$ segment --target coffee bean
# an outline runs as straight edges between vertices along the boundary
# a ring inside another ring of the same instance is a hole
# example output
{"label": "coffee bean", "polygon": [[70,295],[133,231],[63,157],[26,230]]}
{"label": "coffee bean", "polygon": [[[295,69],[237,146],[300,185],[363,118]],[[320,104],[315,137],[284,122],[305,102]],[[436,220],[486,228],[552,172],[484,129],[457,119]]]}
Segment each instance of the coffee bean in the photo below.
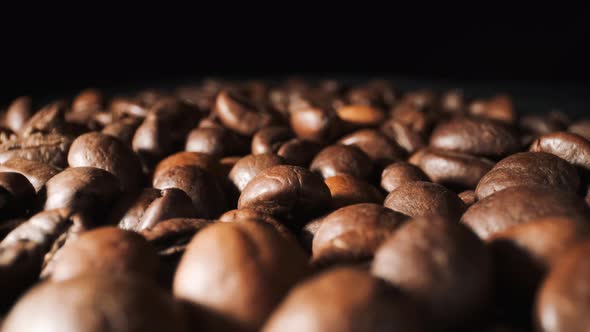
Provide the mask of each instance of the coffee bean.
{"label": "coffee bean", "polygon": [[171,155],[161,160],[157,165],[154,172],[153,177],[156,178],[160,176],[162,172],[169,168],[180,166],[194,166],[199,167],[211,172],[214,172],[218,165],[219,167],[217,158],[205,153],[183,151]]}
{"label": "coffee bean", "polygon": [[308,218],[316,215],[330,205],[331,198],[329,189],[320,177],[303,168],[295,166],[280,165],[265,169],[252,179],[242,191],[238,204],[238,208],[251,208],[278,217],[282,216],[298,225],[304,224]]}
{"label": "coffee bean", "polygon": [[590,216],[590,211],[584,201],[574,193],[566,192],[542,186],[529,186],[512,187],[505,189],[476,202],[462,215],[462,222],[466,224],[477,234],[482,238],[486,239],[493,235],[516,225],[545,217],[554,216],[568,217],[575,220],[587,220]]}
{"label": "coffee bean", "polygon": [[111,101],[109,109],[114,115],[121,118],[126,117],[139,118],[143,118],[147,117],[149,109],[140,104],[137,100],[130,99],[126,98],[116,98]]}
{"label": "coffee bean", "polygon": [[262,129],[256,132],[252,139],[251,148],[251,153],[255,155],[259,154],[272,153],[277,153],[281,146],[288,141],[294,137],[293,133],[288,127],[273,126]]}
{"label": "coffee bean", "polygon": [[427,145],[426,140],[423,134],[413,130],[410,126],[406,125],[399,121],[394,119],[390,119],[383,124],[380,128],[381,132],[392,140],[396,142],[406,153],[412,153],[423,147]]}
{"label": "coffee bean", "polygon": [[325,180],[325,182],[329,189],[332,197],[332,207],[336,208],[359,203],[371,203],[382,204],[384,198],[379,190],[368,183],[349,175],[343,174],[330,177]]}
{"label": "coffee bean", "polygon": [[257,107],[244,98],[235,93],[225,90],[219,93],[216,99],[215,106],[215,113],[226,128],[234,131],[239,134],[247,136],[251,136],[259,130],[272,124],[276,121],[272,113],[259,110]]}
{"label": "coffee bean", "polygon": [[[175,276],[173,290],[176,297],[183,299],[197,306],[204,307],[215,314],[203,318],[208,321],[214,318],[216,314],[227,320],[233,321],[242,328],[248,330],[255,330],[259,329],[282,298],[292,286],[306,275],[306,257],[297,244],[282,237],[268,224],[249,221],[235,223],[219,223],[206,227],[194,237],[181,261]],[[224,282],[228,274],[232,276],[232,283]]]}
{"label": "coffee bean", "polygon": [[237,189],[241,192],[252,179],[263,170],[275,166],[283,164],[284,160],[280,157],[270,153],[268,154],[248,155],[240,159],[231,169],[228,176],[229,180],[235,185]]}
{"label": "coffee bean", "polygon": [[332,145],[320,151],[313,160],[310,166],[310,169],[326,178],[337,175],[344,174],[352,175],[361,179],[365,179],[371,174],[373,165],[368,156],[360,149],[354,146],[338,145]]}
{"label": "coffee bean", "polygon": [[590,121],[586,120],[582,120],[575,122],[572,124],[567,128],[568,132],[570,132],[578,135],[585,138],[585,139],[590,140]]}
{"label": "coffee bean", "polygon": [[410,182],[419,181],[429,181],[428,176],[421,170],[417,167],[411,164],[401,161],[392,164],[386,167],[383,171],[381,175],[381,187],[388,192],[392,192],[402,185]]}
{"label": "coffee bean", "polygon": [[246,208],[237,209],[228,211],[219,217],[219,222],[231,222],[254,221],[267,223],[274,227],[277,232],[281,235],[292,240],[294,239],[293,235],[289,229],[283,224],[279,221],[270,215],[263,212],[252,209]]}
{"label": "coffee bean", "polygon": [[240,154],[247,151],[247,147],[242,140],[227,130],[222,128],[197,128],[190,132],[187,138],[185,148],[186,151],[203,153],[216,157],[221,157],[236,154]]}
{"label": "coffee bean", "polygon": [[214,218],[218,216],[227,209],[227,203],[221,186],[215,177],[207,171],[199,167],[193,166],[185,165],[183,166],[176,166],[168,168],[160,172],[153,180],[153,187],[161,190],[171,188],[177,188],[183,190],[191,199],[196,212],[196,217],[201,218]]}
{"label": "coffee bean", "polygon": [[68,164],[72,167],[84,167],[86,166],[99,168],[107,171],[113,174],[120,180],[121,186],[123,191],[128,191],[137,188],[141,183],[142,171],[140,162],[138,158],[131,149],[115,138],[108,135],[94,132],[81,135],[73,141],[68,154]]}
{"label": "coffee bean", "polygon": [[557,132],[541,136],[533,142],[530,148],[530,151],[535,152],[544,152],[553,154],[565,160],[574,165],[586,170],[590,170],[590,142],[581,136],[572,133],[564,132]]}
{"label": "coffee bean", "polygon": [[442,111],[453,114],[464,114],[466,110],[466,106],[467,104],[465,96],[462,90],[456,89],[450,90],[445,92],[441,97],[440,104]]}
{"label": "coffee bean", "polygon": [[327,215],[323,220],[313,238],[313,261],[323,264],[346,261],[360,261],[370,259],[383,241],[389,236],[408,218],[404,215],[390,210],[380,205],[364,203],[347,206],[339,209]]}
{"label": "coffee bean", "polygon": [[338,331],[349,331],[353,332],[368,331],[407,331],[411,332],[426,331],[419,315],[419,311],[415,304],[403,295],[389,288],[381,281],[364,272],[355,269],[342,267],[327,271],[300,284],[288,294],[286,298],[267,321],[262,331],[266,332],[285,331],[333,332]]}
{"label": "coffee bean", "polygon": [[492,289],[492,265],[490,255],[486,248],[476,235],[463,225],[438,218],[413,220],[403,225],[379,247],[375,255],[372,266],[372,273],[398,287],[425,308],[434,322],[449,327],[460,327],[473,320],[477,320],[478,315],[482,314],[489,301]]}
{"label": "coffee bean", "polygon": [[503,122],[509,124],[514,124],[516,121],[516,114],[513,107],[512,101],[510,97],[506,95],[498,95],[486,101],[483,105],[483,107],[472,107],[470,110],[470,114],[474,116],[486,118]]}
{"label": "coffee bean", "polygon": [[[183,318],[177,305],[169,296],[147,281],[121,276],[98,276],[88,275],[83,277],[73,279],[62,282],[44,282],[33,288],[19,301],[6,318],[3,327],[3,331],[30,331],[95,332],[103,331],[116,332],[138,332],[165,331],[178,332],[185,331]],[[31,319],[31,312],[35,312],[35,319]]]}
{"label": "coffee bean", "polygon": [[32,105],[32,101],[30,97],[19,97],[12,102],[8,108],[4,117],[3,124],[12,131],[16,133],[20,132],[26,122],[30,119],[33,114]]}
{"label": "coffee bean", "polygon": [[20,213],[27,208],[34,208],[34,205],[30,203],[35,199],[35,190],[32,185],[26,177],[18,173],[12,172],[0,172],[0,196],[4,196],[3,202],[0,202],[0,213],[5,216]]}
{"label": "coffee bean", "polygon": [[389,140],[387,137],[376,130],[364,129],[355,132],[344,137],[339,140],[339,143],[345,145],[356,146],[369,156],[376,165],[385,166],[403,158],[405,154],[403,150],[393,141]]}
{"label": "coffee bean", "polygon": [[19,158],[52,165],[57,167],[62,168],[67,166],[67,156],[72,140],[70,137],[59,134],[47,134],[35,133],[25,137],[14,139],[0,144],[0,163],[4,163],[9,160],[15,158]]}
{"label": "coffee bean", "polygon": [[[430,131],[431,128],[435,121],[435,117],[420,106],[407,101],[399,104],[391,111],[390,118],[405,127],[412,131],[423,135]],[[416,102],[421,105],[422,102],[418,101]]]}
{"label": "coffee bean", "polygon": [[368,105],[356,104],[348,105],[337,108],[336,111],[339,118],[346,123],[351,124],[355,126],[376,126],[382,123],[385,118],[384,112],[377,108]]}
{"label": "coffee bean", "polygon": [[292,111],[290,121],[291,127],[297,136],[302,139],[320,143],[330,142],[340,134],[343,129],[342,124],[336,113],[316,107],[308,106],[300,107]]}
{"label": "coffee bean", "polygon": [[507,188],[524,185],[541,185],[564,191],[577,192],[580,183],[580,179],[576,170],[572,165],[565,161],[550,154],[541,152],[522,152],[510,156],[502,160],[495,165],[493,169],[484,176],[479,183],[475,191],[478,199],[482,199],[497,192]]}
{"label": "coffee bean", "polygon": [[441,184],[450,188],[461,189],[474,189],[480,180],[494,165],[492,161],[462,153],[456,152],[443,151],[430,148],[426,148],[418,151],[410,157],[409,162],[417,166],[434,182]]}
{"label": "coffee bean", "polygon": [[463,202],[467,208],[474,204],[477,200],[477,198],[474,190],[467,190],[458,194],[459,197]]}
{"label": "coffee bean", "polygon": [[462,118],[455,118],[440,124],[435,128],[430,139],[430,146],[437,149],[455,152],[460,152],[482,157],[497,158],[516,152],[520,146],[518,137],[514,131],[509,127],[501,123],[490,120],[484,119]]}
{"label": "coffee bean", "polygon": [[281,157],[285,160],[286,164],[303,167],[308,167],[311,162],[316,154],[321,150],[321,146],[319,144],[309,141],[308,141],[295,138],[288,141],[281,146],[277,152],[277,155]]}
{"label": "coffee bean", "polygon": [[132,147],[132,143],[135,132],[141,123],[141,121],[137,118],[129,117],[114,122],[105,126],[101,132],[104,134],[109,135],[118,139],[128,147]]}
{"label": "coffee bean", "polygon": [[536,329],[543,332],[564,331],[583,331],[590,323],[587,313],[590,308],[590,303],[587,290],[585,286],[590,275],[590,266],[586,258],[590,252],[590,244],[586,242],[569,250],[555,264],[538,293],[534,312]]}
{"label": "coffee bean", "polygon": [[0,164],[0,172],[15,172],[24,175],[34,187],[36,192],[40,191],[48,180],[61,171],[60,169],[51,165],[42,163],[19,158],[12,158]]}
{"label": "coffee bean", "polygon": [[465,206],[459,197],[454,193],[442,186],[437,184],[428,182],[415,181],[403,184],[389,194],[385,199],[384,206],[395,211],[402,213],[413,218],[433,216],[440,216],[448,218],[451,220],[459,220],[465,209]]}

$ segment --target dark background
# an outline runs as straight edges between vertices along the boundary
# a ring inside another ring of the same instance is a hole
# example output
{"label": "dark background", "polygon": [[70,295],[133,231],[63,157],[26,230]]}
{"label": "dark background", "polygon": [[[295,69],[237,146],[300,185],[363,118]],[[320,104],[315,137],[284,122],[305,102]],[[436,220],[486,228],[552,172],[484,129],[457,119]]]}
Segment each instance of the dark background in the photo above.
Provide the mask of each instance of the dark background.
{"label": "dark background", "polygon": [[[461,87],[476,94],[506,91],[526,101],[527,108],[546,110],[560,106],[583,114],[590,103],[590,54],[588,50],[590,32],[586,11],[541,17],[529,12],[529,19],[523,21],[521,15],[508,16],[506,11],[455,15],[431,15],[437,10],[401,9],[384,13],[378,9],[358,10],[350,8],[355,15],[341,15],[338,11],[314,16],[307,12],[289,17],[279,15],[245,16],[213,11],[189,19],[162,14],[160,18],[127,22],[128,16],[122,15],[115,20],[86,21],[84,17],[57,29],[51,24],[37,26],[33,29],[4,31],[0,60],[0,105],[4,105],[18,95],[28,94],[41,98],[69,95],[84,87],[96,87],[116,91],[152,86],[166,87],[207,77],[256,78],[280,78],[293,75],[313,77],[335,77],[349,80],[377,77],[393,78],[403,88],[422,86],[438,88]],[[118,27],[122,21],[126,28]]]}

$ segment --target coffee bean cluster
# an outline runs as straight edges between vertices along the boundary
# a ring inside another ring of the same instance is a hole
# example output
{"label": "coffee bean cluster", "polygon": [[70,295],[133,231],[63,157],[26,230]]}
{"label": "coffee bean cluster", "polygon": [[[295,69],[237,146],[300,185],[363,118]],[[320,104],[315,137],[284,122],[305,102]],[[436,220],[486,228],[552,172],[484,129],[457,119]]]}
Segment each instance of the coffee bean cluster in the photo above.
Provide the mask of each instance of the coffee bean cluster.
{"label": "coffee bean cluster", "polygon": [[571,332],[588,331],[590,323],[590,120],[573,120],[561,112],[518,114],[511,98],[503,94],[475,100],[459,91],[400,91],[389,81],[371,81],[353,85],[335,81],[234,82],[210,80],[172,90],[147,90],[123,96],[86,89],[70,100],[59,100],[43,105],[28,97],[17,98],[0,113],[0,314],[3,332],[49,331],[64,332],[234,331],[238,332],[505,331]]}

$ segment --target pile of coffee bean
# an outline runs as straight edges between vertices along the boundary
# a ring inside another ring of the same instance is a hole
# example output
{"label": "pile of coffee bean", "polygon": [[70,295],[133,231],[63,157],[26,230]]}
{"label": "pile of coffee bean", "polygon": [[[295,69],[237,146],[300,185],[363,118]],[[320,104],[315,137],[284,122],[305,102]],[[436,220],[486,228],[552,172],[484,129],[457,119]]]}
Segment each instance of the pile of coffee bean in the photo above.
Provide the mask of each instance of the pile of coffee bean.
{"label": "pile of coffee bean", "polygon": [[253,332],[428,331],[589,331],[590,320],[590,120],[573,120],[561,111],[518,115],[509,95],[492,95],[482,99],[469,98],[460,91],[401,91],[388,81],[370,81],[358,84],[327,80],[310,82],[295,79],[279,82],[209,80],[172,90],[147,90],[122,96],[87,89],[71,99],[40,105],[27,96],[16,99],[0,113],[0,317],[3,332],[50,331],[60,332],[233,331]]}

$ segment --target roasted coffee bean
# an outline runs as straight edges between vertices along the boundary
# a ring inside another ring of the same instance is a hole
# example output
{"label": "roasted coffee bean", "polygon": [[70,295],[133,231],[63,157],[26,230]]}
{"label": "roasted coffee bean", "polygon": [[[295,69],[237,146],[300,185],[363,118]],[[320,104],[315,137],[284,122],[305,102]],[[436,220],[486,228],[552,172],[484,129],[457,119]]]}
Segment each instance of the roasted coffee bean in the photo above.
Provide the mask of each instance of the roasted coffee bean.
{"label": "roasted coffee bean", "polygon": [[466,102],[465,97],[463,91],[458,89],[453,89],[455,90],[450,90],[446,92],[441,96],[440,101],[440,106],[442,111],[453,114],[463,114],[466,110]]}
{"label": "roasted coffee bean", "polygon": [[323,220],[313,238],[312,248],[314,261],[320,263],[328,263],[342,261],[360,261],[372,259],[373,255],[382,242],[396,230],[407,218],[400,213],[395,212],[376,204],[365,203],[352,205],[341,208],[327,215]]}
{"label": "roasted coffee bean", "polygon": [[586,285],[590,277],[590,265],[587,258],[590,253],[590,245],[588,241],[569,250],[557,261],[538,292],[534,314],[535,318],[536,331],[545,332],[569,331],[574,332],[586,330],[590,323],[590,318],[587,313],[590,309],[590,299]]}
{"label": "roasted coffee bean", "polygon": [[574,165],[586,170],[590,170],[590,142],[581,136],[572,133],[564,132],[557,132],[544,135],[535,140],[530,147],[530,151],[535,152],[544,152],[553,154],[565,160]]}
{"label": "roasted coffee bean", "polygon": [[329,189],[323,181],[321,177],[303,168],[295,166],[280,165],[266,169],[261,172],[249,182],[247,186],[243,189],[238,202],[238,208],[249,208],[267,213],[279,218],[283,217],[297,225],[303,225],[311,217],[316,215],[330,206],[331,198]]}
{"label": "roasted coffee bean", "polygon": [[557,122],[545,115],[533,114],[528,114],[523,116],[519,120],[519,125],[520,129],[529,134],[535,137],[541,135],[564,130],[565,128],[561,123]]}
{"label": "roasted coffee bean", "polygon": [[31,208],[35,207],[31,203],[34,199],[35,193],[35,189],[26,177],[18,173],[12,172],[0,172],[0,212],[4,216],[21,212],[27,208]]}
{"label": "roasted coffee bean", "polygon": [[0,243],[0,288],[3,295],[0,306],[3,310],[10,306],[17,297],[37,280],[41,271],[44,256],[48,253],[54,242],[74,224],[88,224],[84,218],[68,209],[58,209],[39,213],[22,223],[9,233]]}
{"label": "roasted coffee bean", "polygon": [[120,118],[127,117],[139,118],[143,118],[147,117],[148,113],[148,108],[143,106],[136,100],[125,98],[116,98],[111,101],[109,109],[114,115]]}
{"label": "roasted coffee bean", "polygon": [[220,157],[232,155],[241,154],[247,151],[247,147],[243,140],[224,128],[197,128],[190,132],[186,140],[185,149],[186,151],[203,153],[219,158]]}
{"label": "roasted coffee bean", "polygon": [[417,181],[429,181],[428,176],[421,170],[417,167],[411,164],[404,162],[400,161],[392,164],[386,167],[383,171],[381,175],[381,187],[388,192],[392,192],[400,186],[407,183]]}
{"label": "roasted coffee bean", "polygon": [[155,279],[158,267],[158,260],[155,249],[150,246],[142,236],[137,233],[113,227],[102,227],[97,229],[83,233],[77,239],[67,242],[56,254],[48,267],[50,279],[54,281],[63,281],[85,275],[102,275],[105,279],[114,276],[136,275],[141,278]]}
{"label": "roasted coffee bean", "polygon": [[292,290],[281,304],[273,313],[261,331],[266,332],[286,332],[295,331],[326,332],[347,331],[351,332],[372,331],[406,331],[410,332],[427,331],[419,314],[419,310],[414,303],[398,292],[390,288],[377,278],[371,277],[368,273],[351,268],[340,268],[329,270],[302,283]]}
{"label": "roasted coffee bean", "polygon": [[590,218],[590,210],[583,200],[573,193],[561,191],[544,186],[529,186],[512,187],[505,189],[476,202],[462,215],[462,222],[466,224],[477,234],[482,238],[486,239],[497,233],[519,224],[546,217],[566,217],[576,220],[584,221]]}
{"label": "roasted coffee bean", "polygon": [[369,156],[377,165],[384,166],[403,158],[405,154],[403,150],[394,142],[388,139],[387,137],[376,130],[368,129],[363,129],[348,135],[339,140],[339,144],[356,146]]}
{"label": "roasted coffee bean", "polygon": [[169,131],[173,130],[172,128],[168,128],[166,122],[159,118],[159,117],[152,113],[147,116],[135,132],[132,141],[132,149],[149,165],[153,165],[160,159],[166,155],[172,153],[175,149],[174,143],[169,135]]}
{"label": "roasted coffee bean", "polygon": [[385,241],[377,251],[372,265],[372,273],[398,287],[425,308],[433,321],[443,326],[454,327],[464,326],[471,320],[476,320],[488,304],[492,289],[492,264],[489,252],[480,239],[464,225],[438,218],[413,220],[403,225],[390,237]]}
{"label": "roasted coffee bean", "polygon": [[470,114],[474,116],[486,118],[503,122],[509,124],[515,124],[516,120],[516,114],[513,107],[512,101],[510,97],[506,95],[498,95],[484,102],[483,107],[470,107]]}
{"label": "roasted coffee bean", "polygon": [[309,106],[303,106],[292,111],[290,121],[291,127],[297,136],[302,139],[312,141],[318,143],[324,143],[332,141],[334,138],[338,137],[343,130],[343,125],[335,112],[329,111],[321,108]]}
{"label": "roasted coffee bean", "polygon": [[[84,211],[90,214],[102,212],[109,207],[117,198],[120,192],[120,185],[118,179],[110,173],[102,169],[91,167],[73,167],[63,171],[53,177],[46,183],[45,188],[46,199],[44,206],[45,210],[49,210],[59,208],[69,208],[75,211]],[[102,218],[102,223],[106,222],[102,217],[96,216],[98,223]]]}
{"label": "roasted coffee bean", "polygon": [[336,112],[339,118],[346,123],[350,124],[354,126],[376,126],[380,125],[385,118],[385,113],[381,110],[375,107],[369,105],[355,104],[347,105],[337,108]]}
{"label": "roasted coffee bean", "polygon": [[117,177],[121,184],[123,191],[128,191],[133,190],[141,184],[142,171],[139,159],[131,149],[115,138],[111,136],[104,134],[92,132],[80,136],[73,141],[68,154],[68,163],[70,167],[84,167],[86,166],[99,168],[108,171]]}
{"label": "roasted coffee bean", "polygon": [[154,172],[153,176],[154,178],[159,177],[162,172],[169,168],[180,166],[194,166],[199,167],[211,172],[214,172],[217,167],[219,166],[217,158],[205,153],[183,151],[171,155],[161,160],[157,165]]}
{"label": "roasted coffee bean", "polygon": [[406,125],[399,121],[394,119],[390,119],[383,124],[380,129],[382,133],[392,140],[396,142],[406,153],[412,153],[423,147],[427,145],[426,139],[425,139],[423,134],[413,130],[410,126]]}
{"label": "roasted coffee bean", "polygon": [[[306,276],[307,272],[305,255],[295,242],[289,241],[280,235],[268,224],[249,221],[235,223],[217,223],[207,227],[198,233],[189,244],[176,272],[173,289],[175,296],[214,313],[202,319],[211,321],[217,315],[222,319],[232,321],[243,329],[250,331],[258,330],[269,316],[275,307],[294,284]],[[224,282],[229,273],[232,277],[232,283]]]}
{"label": "roasted coffee bean", "polygon": [[395,211],[405,214],[413,218],[435,216],[441,216],[454,221],[459,219],[465,210],[465,206],[459,197],[454,193],[442,186],[438,184],[427,182],[416,181],[403,184],[389,194],[385,199],[384,206]]}
{"label": "roasted coffee bean", "polygon": [[12,158],[0,164],[0,172],[15,172],[24,175],[31,183],[37,193],[43,187],[48,180],[61,171],[59,168],[51,165],[42,163],[19,158]]}
{"label": "roasted coffee bean", "polygon": [[265,169],[283,164],[284,164],[284,160],[280,157],[270,153],[265,154],[248,155],[240,159],[231,169],[228,176],[229,180],[235,185],[237,189],[241,192],[252,179],[258,174]]}
{"label": "roasted coffee bean", "polygon": [[199,167],[193,166],[185,165],[167,168],[160,172],[153,180],[153,187],[161,190],[171,188],[177,188],[183,190],[191,199],[196,212],[196,217],[201,218],[214,218],[218,216],[227,209],[227,203],[221,186],[215,177],[209,172]]}
{"label": "roasted coffee bean", "polygon": [[263,212],[247,208],[242,208],[228,211],[219,217],[219,222],[230,222],[253,221],[262,222],[267,223],[274,227],[277,232],[283,236],[288,238],[293,239],[293,235],[289,229],[283,224],[279,221],[270,215]]}
{"label": "roasted coffee bean", "polygon": [[162,190],[151,188],[146,188],[141,193],[130,205],[125,204],[125,212],[118,224],[120,228],[131,230],[139,232],[153,227],[161,221],[173,218],[191,218],[196,216],[196,212],[192,204],[192,201],[184,191],[176,188],[170,188]]}
{"label": "roasted coffee bean", "polygon": [[259,154],[272,153],[277,153],[281,146],[288,141],[294,137],[293,133],[289,128],[285,127],[275,126],[270,126],[272,127],[267,127],[260,130],[253,136],[251,144],[251,153],[255,155]]}
{"label": "roasted coffee bean", "polygon": [[474,189],[480,180],[494,165],[492,161],[462,153],[456,152],[443,151],[430,148],[426,148],[418,151],[410,157],[409,162],[419,167],[433,182],[441,184],[450,188],[461,189]]}
{"label": "roasted coffee bean", "polygon": [[132,143],[135,132],[141,123],[141,121],[137,118],[129,117],[114,122],[105,126],[101,132],[104,134],[109,135],[118,139],[122,142],[128,147],[132,147]]}
{"label": "roasted coffee bean", "polygon": [[255,105],[242,96],[224,89],[218,94],[215,103],[215,113],[224,126],[233,131],[239,134],[247,136],[251,136],[259,130],[272,124],[276,121],[272,113],[258,109]]}
{"label": "roasted coffee bean", "polygon": [[390,116],[390,118],[396,121],[400,124],[408,128],[412,131],[421,134],[425,134],[429,132],[436,119],[422,107],[424,106],[415,105],[413,102],[406,101],[399,104],[392,109]]}
{"label": "roasted coffee bean", "polygon": [[496,297],[502,302],[498,304],[509,310],[515,320],[529,319],[528,313],[532,307],[536,290],[552,265],[560,259],[567,249],[590,238],[590,223],[578,221],[566,218],[549,217],[514,226],[491,237],[488,243],[494,258],[496,289]]}
{"label": "roasted coffee bean", "polygon": [[281,157],[285,160],[286,164],[303,167],[308,167],[311,162],[316,154],[321,150],[321,146],[319,144],[309,141],[302,140],[298,138],[295,138],[288,141],[281,146],[276,154]]}
{"label": "roasted coffee bean", "polygon": [[19,97],[12,102],[8,108],[4,117],[3,121],[3,125],[10,129],[12,131],[16,133],[20,132],[25,124],[31,117],[33,115],[32,102],[30,97]]}
{"label": "roasted coffee bean", "polygon": [[462,200],[466,207],[470,207],[472,205],[477,201],[477,197],[476,196],[475,191],[471,190],[467,190],[458,194],[459,198]]}
{"label": "roasted coffee bean", "polygon": [[328,178],[336,175],[345,174],[351,175],[361,179],[365,179],[371,174],[373,165],[369,157],[360,149],[354,146],[338,145],[332,145],[321,150],[315,157],[310,165],[310,169],[325,178]]}
{"label": "roasted coffee bean", "polygon": [[52,165],[61,168],[67,167],[67,156],[72,140],[70,137],[59,134],[47,134],[35,133],[24,137],[10,140],[0,144],[0,163],[4,163],[9,160],[15,158],[19,158]]}
{"label": "roasted coffee bean", "polygon": [[[142,332],[161,331],[182,332],[186,331],[182,314],[178,306],[169,296],[147,281],[130,278],[123,276],[98,276],[89,275],[82,277],[61,282],[44,282],[33,288],[19,301],[6,318],[3,325],[3,332],[24,331],[100,332]],[[35,313],[35,317],[31,320],[31,313]]]}
{"label": "roasted coffee bean", "polygon": [[522,152],[510,156],[497,163],[492,170],[483,177],[477,186],[475,193],[480,200],[501,190],[512,187],[524,185],[541,185],[564,191],[573,192],[577,192],[580,182],[576,168],[564,160],[550,154],[541,152]]}
{"label": "roasted coffee bean", "polygon": [[325,180],[325,182],[329,189],[332,197],[332,207],[336,208],[359,203],[371,203],[382,204],[384,197],[378,189],[366,182],[349,175],[343,174],[330,177]]}
{"label": "roasted coffee bean", "polygon": [[46,106],[33,115],[21,128],[19,132],[19,136],[26,137],[36,133],[39,134],[65,133],[67,130],[67,125],[65,120],[66,106],[63,102],[55,102]]}
{"label": "roasted coffee bean", "polygon": [[585,138],[585,139],[590,140],[590,121],[588,120],[583,120],[575,122],[568,127],[567,131],[578,135]]}
{"label": "roasted coffee bean", "polygon": [[497,158],[505,156],[518,150],[520,146],[519,138],[511,128],[501,123],[492,120],[458,117],[445,122],[440,123],[434,130],[430,139],[430,146],[437,149],[449,151],[458,152],[484,157]]}
{"label": "roasted coffee bean", "polygon": [[71,107],[72,112],[78,112],[97,111],[101,110],[104,106],[104,98],[102,94],[99,90],[93,89],[87,89],[82,91],[73,99]]}

